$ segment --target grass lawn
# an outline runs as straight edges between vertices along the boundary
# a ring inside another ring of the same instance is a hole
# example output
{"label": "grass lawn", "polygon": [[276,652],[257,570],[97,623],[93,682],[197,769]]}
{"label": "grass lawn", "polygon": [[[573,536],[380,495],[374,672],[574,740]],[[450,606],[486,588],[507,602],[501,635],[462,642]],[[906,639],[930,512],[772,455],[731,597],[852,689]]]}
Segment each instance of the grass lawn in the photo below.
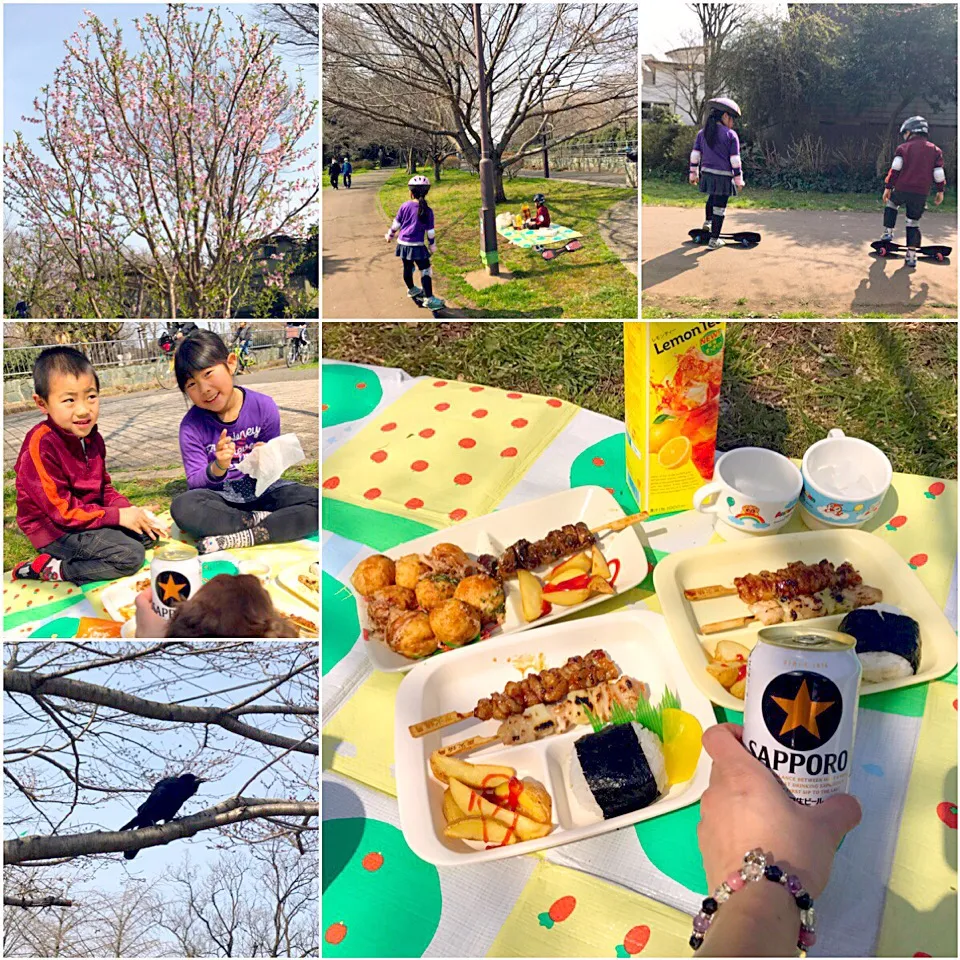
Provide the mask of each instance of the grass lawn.
{"label": "grass lawn", "polygon": [[[734,199],[738,209],[774,209],[787,210],[798,209],[840,211],[857,211],[883,213],[882,189],[867,194],[851,193],[797,192],[787,190],[752,187],[748,181],[743,193]],[[641,184],[643,206],[665,205],[687,207],[703,207],[704,197],[697,188],[689,184],[643,177]],[[929,201],[924,216],[936,216],[940,214],[948,214],[955,218],[957,211],[957,188],[948,188],[941,207],[934,207],[932,196]]]}
{"label": "grass lawn", "polygon": [[[685,319],[693,316],[699,319],[756,319],[789,320],[819,319],[823,313],[815,311],[775,313],[766,308],[760,311],[736,310],[721,312],[705,309],[692,302],[689,310],[669,310],[657,307],[643,307],[640,316],[645,319]],[[896,314],[874,313],[842,313],[837,315],[837,319],[867,319],[900,320],[903,316],[902,312]],[[940,317],[939,313],[924,313],[913,314],[919,317]]]}
{"label": "grass lawn", "polygon": [[[544,261],[535,251],[522,249],[499,239],[500,267],[515,276],[509,283],[480,291],[473,289],[463,278],[463,274],[481,269],[479,228],[480,196],[478,176],[466,171],[444,171],[442,181],[431,188],[428,200],[436,216],[438,252],[432,259],[434,271],[440,276],[439,295],[462,306],[465,317],[568,317],[636,318],[638,299],[637,279],[604,244],[596,224],[614,203],[637,196],[629,189],[523,177],[505,183],[509,201],[498,205],[497,212],[519,213],[523,202],[531,203],[534,193],[544,192],[554,222],[583,233],[584,248],[552,262]],[[380,199],[388,221],[409,197],[406,172],[400,168],[381,188]]]}
{"label": "grass lawn", "polygon": [[[14,470],[4,472],[3,499],[3,570],[8,572],[16,563],[35,556],[36,552],[26,537],[18,528],[16,522],[16,492]],[[122,481],[115,484],[119,492],[130,500],[134,506],[147,507],[159,515],[168,510],[173,498],[187,489],[186,478],[181,479],[141,480]],[[317,459],[296,465],[285,472],[284,477],[304,484],[319,485],[319,468]]]}
{"label": "grass lawn", "polygon": [[[957,329],[955,323],[734,323],[728,324],[718,443],[721,451],[744,445],[764,446],[797,458],[833,426],[876,444],[887,453],[896,471],[957,478]],[[410,323],[324,323],[324,357],[398,367],[415,376],[427,375],[561,397],[622,421],[624,401],[622,323],[450,323],[414,322]]]}
{"label": "grass lawn", "polygon": [[[324,170],[322,188],[324,191],[328,190],[332,190],[332,184],[330,183],[329,174],[326,167]],[[352,179],[354,182],[357,178],[373,171],[369,169],[355,169],[352,174]],[[343,185],[342,174],[338,182],[341,188],[346,189]]]}

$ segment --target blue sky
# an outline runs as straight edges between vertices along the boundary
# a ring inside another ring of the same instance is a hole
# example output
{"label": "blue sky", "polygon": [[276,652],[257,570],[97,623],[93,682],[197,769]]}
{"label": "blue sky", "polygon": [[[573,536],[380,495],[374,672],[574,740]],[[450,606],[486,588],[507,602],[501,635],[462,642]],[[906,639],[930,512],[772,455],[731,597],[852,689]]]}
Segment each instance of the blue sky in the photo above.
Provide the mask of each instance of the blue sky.
{"label": "blue sky", "polygon": [[[38,149],[37,139],[44,129],[40,126],[23,122],[20,116],[33,114],[33,100],[40,95],[40,87],[52,82],[55,68],[62,63],[66,53],[63,43],[78,27],[88,8],[109,25],[116,18],[124,30],[124,44],[134,55],[141,50],[133,19],[149,12],[165,18],[166,4],[92,4],[82,1],[77,3],[4,3],[3,14],[4,144],[14,140],[14,131],[19,129],[33,146]],[[279,50],[291,86],[296,82],[297,71],[301,70],[309,99],[319,98],[319,58],[312,64],[301,63]],[[249,22],[256,20],[256,5],[237,3],[219,5],[226,30],[232,33],[235,22],[233,13],[239,13]],[[314,130],[301,141],[301,146],[319,145],[319,116]],[[197,18],[206,17],[205,12],[191,15]]]}

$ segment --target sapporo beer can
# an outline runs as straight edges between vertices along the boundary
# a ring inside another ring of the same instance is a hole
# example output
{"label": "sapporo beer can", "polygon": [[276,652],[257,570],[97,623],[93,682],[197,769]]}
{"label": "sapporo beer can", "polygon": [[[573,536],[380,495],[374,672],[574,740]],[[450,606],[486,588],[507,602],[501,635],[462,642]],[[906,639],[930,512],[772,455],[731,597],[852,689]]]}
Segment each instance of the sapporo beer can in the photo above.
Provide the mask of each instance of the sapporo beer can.
{"label": "sapporo beer can", "polygon": [[798,803],[812,806],[835,794],[848,792],[862,667],[855,651],[855,639],[845,633],[796,624],[762,628],[747,663],[743,740],[748,749],[776,775]]}
{"label": "sapporo beer can", "polygon": [[178,605],[197,593],[202,584],[201,567],[198,552],[194,546],[180,542],[170,542],[157,548],[151,561],[150,576],[152,588],[152,605],[155,612],[164,619],[172,619]]}

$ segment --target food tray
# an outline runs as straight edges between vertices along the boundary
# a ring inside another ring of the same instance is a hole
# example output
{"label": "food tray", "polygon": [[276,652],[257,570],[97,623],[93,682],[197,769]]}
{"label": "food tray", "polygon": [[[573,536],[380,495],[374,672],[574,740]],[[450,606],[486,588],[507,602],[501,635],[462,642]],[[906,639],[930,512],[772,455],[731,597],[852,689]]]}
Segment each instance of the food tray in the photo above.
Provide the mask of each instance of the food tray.
{"label": "food tray", "polygon": [[[276,576],[277,583],[292,593],[300,600],[315,610],[319,609],[320,598],[319,591],[311,591],[298,579],[300,575],[308,575],[312,565],[315,569],[320,566],[317,561],[311,561],[307,560],[284,568]],[[316,575],[319,583],[319,572]]]}
{"label": "food tray", "polygon": [[[732,710],[743,711],[743,701],[734,697],[706,671],[708,657],[720,639],[732,639],[752,649],[762,625],[756,621],[737,629],[711,635],[699,634],[699,625],[749,614],[748,608],[735,596],[691,602],[684,597],[683,590],[713,584],[732,586],[734,576],[781,568],[791,561],[815,563],[825,558],[836,564],[849,560],[860,573],[865,583],[883,590],[883,604],[895,606],[919,623],[921,640],[921,662],[916,676],[861,685],[861,694],[873,694],[939,678],[957,665],[957,637],[947,618],[910,566],[887,542],[874,535],[860,530],[833,530],[782,534],[765,538],[704,546],[671,554],[657,565],[654,572],[655,589],[672,635],[686,667],[700,689],[716,704]],[[837,614],[801,622],[835,629],[845,615]]]}
{"label": "food tray", "polygon": [[138,580],[150,579],[150,569],[148,565],[135,574],[116,581],[104,589],[99,597],[109,617],[117,622],[124,623],[130,618],[124,616],[121,612],[122,607],[133,604],[137,595],[135,585]]}
{"label": "food tray", "polygon": [[[534,542],[559,526],[584,521],[591,529],[621,518],[625,515],[613,496],[600,486],[583,486],[513,506],[405,543],[383,552],[394,561],[410,553],[427,553],[438,543],[454,543],[474,559],[483,554],[498,555],[522,537]],[[643,547],[634,528],[629,527],[619,532],[601,534],[600,546],[607,561],[620,558],[621,567],[615,586],[617,595],[641,582],[647,575],[649,567]],[[505,582],[506,616],[504,623],[483,643],[487,646],[498,643],[521,631],[542,626],[611,598],[607,595],[597,595],[574,607],[555,606],[551,613],[531,623],[523,620],[518,582],[515,578]],[[381,640],[372,639],[364,645],[374,668],[384,672],[404,672],[440,656],[444,659],[462,656],[470,647],[465,647],[418,661],[407,658],[393,651]],[[366,601],[350,586],[357,603],[361,628],[369,632],[371,625],[366,614]],[[536,571],[542,578],[545,568]]]}
{"label": "food tray", "polygon": [[478,699],[522,676],[508,658],[543,653],[546,667],[561,666],[568,658],[601,646],[625,673],[649,684],[653,704],[658,703],[666,685],[679,694],[683,709],[696,717],[704,729],[716,723],[710,702],[688,675],[660,615],[647,611],[628,610],[551,626],[522,636],[507,637],[497,644],[476,644],[461,651],[459,657],[435,657],[403,679],[397,694],[395,717],[395,767],[400,818],[405,839],[419,858],[437,865],[462,865],[500,859],[581,840],[653,818],[697,802],[709,783],[711,760],[703,751],[693,778],[670,788],[669,793],[642,810],[598,822],[589,821],[569,793],[567,766],[575,739],[592,731],[588,725],[534,743],[505,747],[498,743],[460,757],[467,762],[505,764],[516,768],[518,777],[533,777],[544,785],[552,797],[554,830],[546,837],[492,849],[477,849],[466,841],[444,838],[441,805],[444,786],[429,771],[429,753],[441,746],[475,736],[494,735],[498,721],[480,722],[473,718],[415,740],[407,727],[427,718],[455,710],[470,711]]}

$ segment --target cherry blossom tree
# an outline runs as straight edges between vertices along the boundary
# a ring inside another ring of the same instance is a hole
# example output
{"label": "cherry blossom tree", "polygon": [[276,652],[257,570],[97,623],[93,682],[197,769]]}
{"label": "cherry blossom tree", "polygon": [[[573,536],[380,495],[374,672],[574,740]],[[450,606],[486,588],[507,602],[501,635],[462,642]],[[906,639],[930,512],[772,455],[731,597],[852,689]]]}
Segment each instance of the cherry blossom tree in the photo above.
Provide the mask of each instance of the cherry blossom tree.
{"label": "cherry blossom tree", "polygon": [[[34,103],[35,114],[21,118],[42,128],[40,155],[17,130],[15,143],[5,145],[5,198],[26,224],[55,239],[70,264],[81,314],[98,318],[109,315],[118,299],[115,289],[137,276],[154,289],[169,317],[231,317],[254,266],[250,247],[267,235],[303,232],[316,220],[319,174],[312,146],[297,146],[314,123],[318,102],[309,100],[302,80],[291,87],[275,50],[277,36],[237,16],[237,30],[229,32],[216,8],[197,18],[190,15],[204,7],[168,5],[165,19],[150,14],[134,21],[142,49],[134,56],[125,48],[118,20],[109,28],[91,11],[65,44],[67,56]],[[272,282],[282,286],[284,270],[279,263]],[[136,243],[149,249],[149,259],[138,255]]]}

